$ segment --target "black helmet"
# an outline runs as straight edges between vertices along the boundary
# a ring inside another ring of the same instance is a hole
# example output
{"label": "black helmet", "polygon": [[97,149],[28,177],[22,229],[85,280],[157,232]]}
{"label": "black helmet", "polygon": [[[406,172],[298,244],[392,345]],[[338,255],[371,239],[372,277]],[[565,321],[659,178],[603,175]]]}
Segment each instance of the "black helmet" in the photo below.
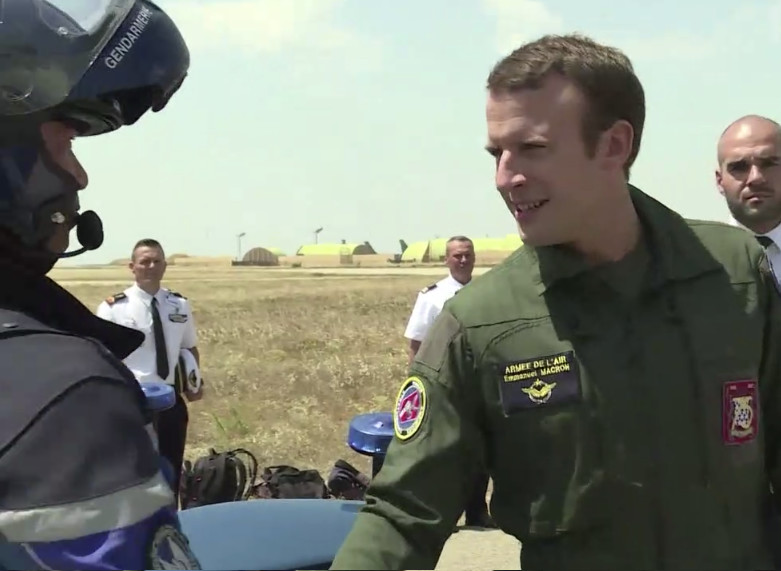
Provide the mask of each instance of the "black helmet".
{"label": "black helmet", "polygon": [[52,256],[52,260],[99,247],[103,241],[102,222],[93,211],[78,214],[77,184],[74,177],[50,159],[42,140],[41,127],[47,121],[61,121],[77,131],[77,136],[95,136],[135,123],[147,110],[160,111],[182,84],[189,67],[189,51],[177,27],[161,9],[149,0],[0,0],[0,228],[13,236],[24,249],[41,250],[58,223],[76,226],[82,247],[78,252]]}

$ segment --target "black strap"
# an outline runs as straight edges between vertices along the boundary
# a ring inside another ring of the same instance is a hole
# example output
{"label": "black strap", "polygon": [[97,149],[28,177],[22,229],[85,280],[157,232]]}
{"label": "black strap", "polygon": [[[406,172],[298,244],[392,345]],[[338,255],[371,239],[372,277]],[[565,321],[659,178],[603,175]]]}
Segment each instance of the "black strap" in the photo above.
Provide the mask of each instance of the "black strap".
{"label": "black strap", "polygon": [[164,382],[169,374],[169,365],[167,351],[167,347],[165,341],[161,319],[157,306],[157,299],[153,296],[151,304],[151,308],[153,320],[153,326],[157,366],[157,374]]}
{"label": "black strap", "polygon": [[243,448],[238,448],[231,451],[230,453],[234,458],[241,454],[245,455],[249,460],[251,464],[247,467],[241,460],[237,461],[239,473],[237,491],[237,499],[248,500],[256,481],[258,469],[258,463],[256,457],[249,451]]}

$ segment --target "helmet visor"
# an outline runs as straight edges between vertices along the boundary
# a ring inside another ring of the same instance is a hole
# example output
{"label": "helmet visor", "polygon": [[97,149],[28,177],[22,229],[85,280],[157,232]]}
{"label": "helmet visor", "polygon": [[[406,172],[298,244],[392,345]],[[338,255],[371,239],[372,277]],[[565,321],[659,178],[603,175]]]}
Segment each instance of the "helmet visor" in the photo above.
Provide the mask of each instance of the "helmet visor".
{"label": "helmet visor", "polygon": [[[24,115],[50,108],[62,102],[88,69],[135,5],[135,0],[0,0],[0,116]],[[134,33],[140,34],[145,24],[142,10]]]}

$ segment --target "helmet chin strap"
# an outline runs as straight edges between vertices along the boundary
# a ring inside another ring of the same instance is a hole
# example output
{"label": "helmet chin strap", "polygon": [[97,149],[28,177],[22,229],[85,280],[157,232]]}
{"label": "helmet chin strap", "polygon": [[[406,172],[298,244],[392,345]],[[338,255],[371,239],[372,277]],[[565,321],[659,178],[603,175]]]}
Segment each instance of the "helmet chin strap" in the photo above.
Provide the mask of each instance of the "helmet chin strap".
{"label": "helmet chin strap", "polygon": [[[88,251],[97,249],[103,244],[104,236],[102,221],[98,215],[93,210],[88,210],[76,215],[77,217],[75,225],[77,233],[77,238],[81,246],[79,249],[68,252],[61,253],[56,256],[61,259],[73,257]],[[57,212],[52,215],[52,222],[59,223],[65,223],[66,218],[61,212]]]}

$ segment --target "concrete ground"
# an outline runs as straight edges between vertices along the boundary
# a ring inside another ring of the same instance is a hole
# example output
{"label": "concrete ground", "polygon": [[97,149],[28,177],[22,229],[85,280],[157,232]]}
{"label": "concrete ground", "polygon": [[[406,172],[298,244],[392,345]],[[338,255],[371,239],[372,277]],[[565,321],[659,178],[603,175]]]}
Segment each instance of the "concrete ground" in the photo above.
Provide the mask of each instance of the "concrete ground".
{"label": "concrete ground", "polygon": [[520,543],[513,537],[506,534],[499,530],[475,530],[462,528],[459,532],[452,535],[446,544],[436,569],[446,571],[465,571],[493,569],[510,570],[520,570]]}

